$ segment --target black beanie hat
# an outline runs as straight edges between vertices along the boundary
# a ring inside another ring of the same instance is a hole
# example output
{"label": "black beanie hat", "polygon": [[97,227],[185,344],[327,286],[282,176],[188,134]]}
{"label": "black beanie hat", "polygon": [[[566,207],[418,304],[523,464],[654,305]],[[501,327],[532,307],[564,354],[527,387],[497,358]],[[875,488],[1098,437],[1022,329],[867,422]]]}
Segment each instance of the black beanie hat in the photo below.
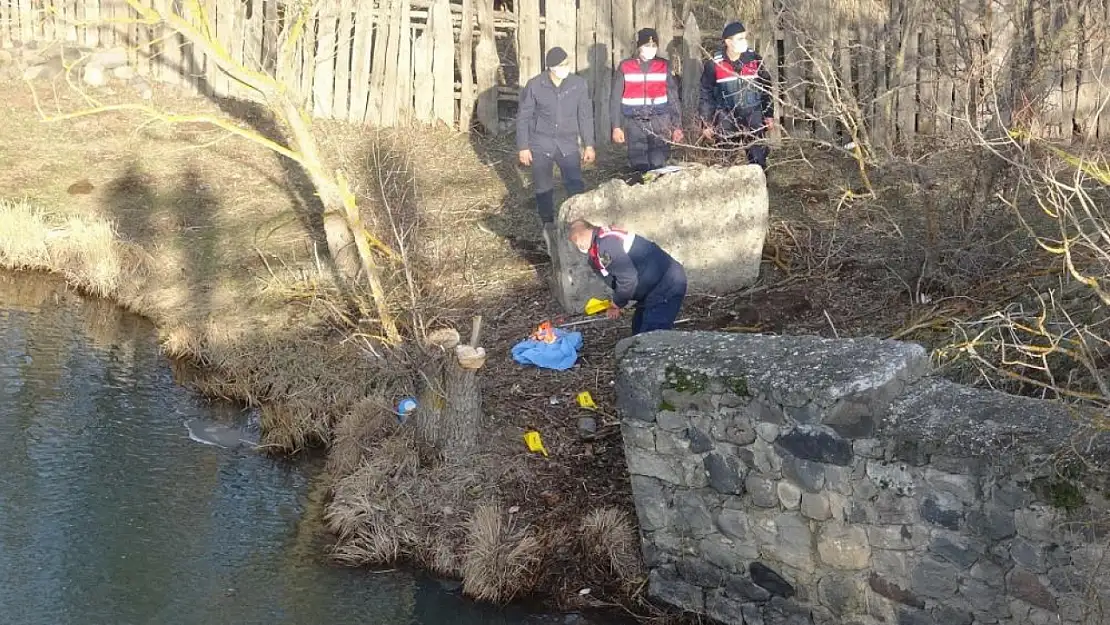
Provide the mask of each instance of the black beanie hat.
{"label": "black beanie hat", "polygon": [[747,32],[742,22],[736,21],[737,22],[732,22],[726,25],[723,31],[722,39],[728,39],[740,33]]}
{"label": "black beanie hat", "polygon": [[651,43],[659,44],[659,36],[655,29],[651,28],[643,28],[637,32],[636,45],[638,47]]}
{"label": "black beanie hat", "polygon": [[545,60],[546,67],[549,69],[559,65],[565,61],[568,57],[567,53],[560,47],[553,47],[546,53]]}

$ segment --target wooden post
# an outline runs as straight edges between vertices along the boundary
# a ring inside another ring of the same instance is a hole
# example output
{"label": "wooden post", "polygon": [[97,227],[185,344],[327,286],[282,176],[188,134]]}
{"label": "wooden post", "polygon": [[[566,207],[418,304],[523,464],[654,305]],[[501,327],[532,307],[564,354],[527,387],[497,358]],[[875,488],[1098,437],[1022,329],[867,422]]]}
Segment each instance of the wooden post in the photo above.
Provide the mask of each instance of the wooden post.
{"label": "wooden post", "polygon": [[791,18],[784,27],[783,32],[785,62],[783,69],[785,76],[784,86],[781,93],[782,101],[785,106],[783,125],[783,129],[792,135],[801,136],[808,134],[809,124],[805,115],[805,94],[806,88],[803,71],[805,60],[804,52],[799,46],[796,20]]}
{"label": "wooden post", "polygon": [[1086,8],[1083,18],[1083,35],[1080,39],[1084,46],[1080,49],[1081,56],[1078,92],[1076,105],[1075,120],[1084,140],[1088,142],[1094,140],[1097,134],[1097,111],[1099,96],[1099,86],[1102,81],[1100,62],[1102,33],[1092,32],[1091,23],[1099,23],[1096,17],[1091,15],[1091,8]]}
{"label": "wooden post", "polygon": [[611,124],[609,104],[613,81],[613,63],[612,59],[613,39],[612,5],[610,0],[601,0],[594,5],[594,43],[592,47],[590,63],[593,67],[593,77],[595,82],[594,99],[594,110],[596,142],[600,145],[607,145],[611,140]]}
{"label": "wooden post", "polygon": [[278,6],[278,0],[262,0],[263,27],[262,48],[262,71],[276,77],[276,65],[281,45],[279,40],[281,25],[279,21]]}
{"label": "wooden post", "polygon": [[[137,35],[134,41],[137,48],[137,72],[141,75],[149,78],[153,76],[153,60],[155,52],[155,45],[154,40],[155,36],[153,26],[142,24],[144,25],[138,25],[136,31]],[[144,7],[152,5],[150,0],[143,0]]]}
{"label": "wooden post", "polygon": [[691,140],[696,140],[700,122],[698,118],[698,110],[700,98],[700,80],[703,67],[703,53],[701,49],[701,35],[699,26],[692,11],[686,17],[683,31],[682,58],[682,91],[683,117],[686,121],[686,126],[690,130]]}
{"label": "wooden post", "polygon": [[635,36],[633,5],[633,0],[612,0],[611,12],[613,49],[612,51],[613,67],[616,68],[620,62],[632,56]]}
{"label": "wooden post", "polygon": [[897,111],[896,117],[898,126],[900,144],[907,152],[912,149],[916,132],[917,92],[918,80],[917,76],[918,62],[918,36],[916,32],[911,32],[902,33],[902,41],[905,45],[902,66],[894,69],[898,72]]}
{"label": "wooden post", "polygon": [[575,0],[546,0],[546,16],[544,44],[545,51],[557,46],[561,47],[567,52],[569,64],[573,70],[577,65],[576,54],[577,50],[576,33]]}
{"label": "wooden post", "polygon": [[[381,125],[382,110],[384,106],[387,42],[392,34],[394,19],[393,12],[399,10],[400,0],[380,0],[379,9],[374,18],[373,53],[371,64],[371,79],[368,91],[367,110],[365,120],[368,125]],[[372,7],[364,4],[364,10],[369,12]]]}
{"label": "wooden post", "polygon": [[595,0],[581,0],[576,16],[577,24],[574,29],[576,33],[576,49],[573,57],[576,61],[576,72],[586,80],[591,98],[595,98],[597,93],[595,76],[597,72],[590,54],[595,40],[595,34],[593,29],[596,18],[596,7]]}
{"label": "wooden post", "polygon": [[418,436],[424,443],[434,446],[441,440],[440,431],[443,421],[443,412],[446,407],[445,366],[448,357],[454,354],[455,347],[459,345],[461,340],[458,332],[450,327],[431,332],[424,342],[424,353],[425,361],[420,369],[421,379],[419,384],[418,403],[414,424]]}
{"label": "wooden post", "polygon": [[434,113],[434,104],[432,90],[434,86],[432,44],[433,35],[427,26],[417,37],[413,46],[413,66],[415,78],[414,86],[415,90],[414,108],[415,119],[420,122],[428,123],[432,121]]}
{"label": "wooden post", "polygon": [[368,102],[370,86],[372,79],[372,52],[374,40],[374,22],[373,7],[364,3],[355,3],[356,11],[354,23],[355,28],[351,76],[351,98],[347,121],[354,123],[369,123],[368,116]]}
{"label": "wooden post", "polygon": [[350,114],[351,74],[351,65],[355,41],[352,37],[354,22],[352,0],[340,0],[338,26],[336,38],[336,58],[333,103],[330,119],[347,120]]}
{"label": "wooden post", "polygon": [[523,87],[529,80],[540,72],[542,65],[542,52],[540,46],[539,2],[517,2],[518,22],[516,33],[518,61],[518,84]]}
{"label": "wooden post", "polygon": [[917,122],[917,132],[925,137],[935,134],[936,130],[935,122],[937,114],[937,90],[936,42],[932,30],[927,24],[919,35],[919,63],[920,70],[919,91],[919,110]]}
{"label": "wooden post", "polygon": [[[183,51],[183,57],[188,68],[188,82],[201,94],[210,94],[212,91],[210,83],[206,80],[206,65],[208,61],[206,54],[198,48],[185,41]],[[191,24],[198,25],[200,21],[199,17],[186,5],[183,11],[183,17],[188,20]]]}
{"label": "wooden post", "polygon": [[[1101,141],[1110,142],[1110,36],[1104,31],[1101,38],[1102,39],[1095,72],[1098,77],[1098,111],[1097,120],[1092,121],[1092,128],[1097,126],[1097,130],[1090,135],[1095,136]],[[1110,9],[1106,12],[1110,15]]]}
{"label": "wooden post", "polygon": [[873,42],[870,25],[861,20],[857,28],[858,46],[854,53],[857,70],[857,85],[858,99],[863,117],[863,122],[867,127],[870,140],[875,142],[875,114],[874,105],[876,90],[873,60],[874,56]]}
{"label": "wooden post", "polygon": [[475,104],[474,59],[474,0],[462,0],[462,7],[461,24],[459,37],[458,58],[461,87],[459,110],[459,131],[468,132],[471,126]]}
{"label": "wooden post", "polygon": [[13,17],[9,6],[9,0],[0,0],[0,49],[6,48],[12,43],[12,35],[11,28],[13,21]]}
{"label": "wooden post", "polygon": [[317,32],[317,46],[312,86],[313,102],[311,110],[314,117],[319,118],[332,117],[334,102],[335,76],[337,45],[337,21],[336,0],[322,3],[319,12],[319,26]]}
{"label": "wooden post", "polygon": [[19,22],[19,37],[20,41],[26,43],[32,41],[34,37],[33,21],[34,15],[32,0],[12,0],[18,2]]}
{"label": "wooden post", "polygon": [[432,56],[433,85],[432,89],[433,109],[433,120],[441,121],[449,128],[455,127],[454,100],[454,42],[452,34],[452,22],[448,0],[434,0],[430,13],[428,25],[425,35],[431,34],[430,44]]}
{"label": "wooden post", "polygon": [[495,135],[498,131],[499,114],[498,109],[498,98],[496,78],[500,63],[496,47],[494,21],[493,0],[477,0],[479,39],[475,49],[476,81],[478,96],[477,112],[479,121],[488,133]]}
{"label": "wooden post", "polygon": [[[245,47],[248,35],[247,16],[247,5],[241,0],[232,3],[234,8],[232,15],[233,23],[231,27],[230,42],[227,50],[235,64],[244,67],[250,67],[251,58],[245,55]],[[229,77],[229,91],[232,96],[245,99],[253,97],[257,95],[237,81]]]}
{"label": "wooden post", "polygon": [[413,118],[414,84],[413,77],[413,31],[411,20],[410,2],[404,1],[400,3],[400,8],[395,25],[397,30],[398,44],[396,60],[398,81],[395,95],[396,109],[396,120],[400,123],[406,123]]}
{"label": "wooden post", "polygon": [[653,28],[658,29],[657,3],[653,0],[636,0],[634,8],[634,16],[632,32],[627,33],[625,36],[634,42],[635,36],[635,32],[643,28]]}
{"label": "wooden post", "polygon": [[1081,43],[1077,37],[1071,41],[1066,43],[1064,49],[1060,53],[1063,66],[1062,79],[1062,89],[1060,123],[1060,137],[1068,141],[1072,141],[1077,109],[1079,84],[1079,47]]}
{"label": "wooden post", "polygon": [[780,122],[782,116],[780,80],[778,44],[780,33],[780,28],[775,0],[761,0],[761,23],[763,30],[768,36],[760,51],[764,59],[764,65],[771,77],[772,86],[771,91],[776,117],[776,123],[770,134],[773,137],[780,135]]}
{"label": "wooden post", "polygon": [[948,44],[946,38],[952,36],[949,24],[944,24],[942,28],[938,28],[935,32],[937,36],[935,43],[937,71],[937,83],[935,119],[937,133],[946,134],[953,130],[953,96],[955,81],[954,75],[957,65],[952,46]]}
{"label": "wooden post", "polygon": [[659,54],[668,58],[673,58],[674,54],[677,49],[675,39],[675,25],[676,17],[673,7],[672,0],[657,0],[656,12],[658,24],[657,28],[660,38],[660,47]]}
{"label": "wooden post", "polygon": [[86,31],[86,45],[90,47],[99,47],[102,43],[101,37],[102,21],[100,0],[83,0],[85,7],[85,18],[88,24]]}

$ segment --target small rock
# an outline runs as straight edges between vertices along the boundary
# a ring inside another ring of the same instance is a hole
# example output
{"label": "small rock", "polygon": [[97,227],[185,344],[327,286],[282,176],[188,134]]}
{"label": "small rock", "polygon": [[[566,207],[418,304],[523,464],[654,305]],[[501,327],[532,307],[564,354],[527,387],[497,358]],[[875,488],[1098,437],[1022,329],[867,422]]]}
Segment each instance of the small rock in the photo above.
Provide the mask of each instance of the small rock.
{"label": "small rock", "polygon": [[515,506],[511,506],[508,510],[509,514],[515,514],[519,512],[521,507],[513,505]]}
{"label": "small rock", "polygon": [[0,67],[9,65],[14,63],[14,57],[11,52],[6,50],[0,49]]}
{"label": "small rock", "polygon": [[783,480],[778,482],[777,487],[777,493],[779,500],[785,509],[798,509],[802,495],[801,490],[791,482]]}
{"label": "small rock", "polygon": [[588,595],[592,592],[590,588],[583,588],[578,591],[578,595],[584,596]]}
{"label": "small rock", "polygon": [[107,83],[107,79],[104,68],[94,63],[89,63],[84,69],[82,79],[85,84],[94,87],[104,87]]}
{"label": "small rock", "polygon": [[582,417],[578,419],[578,429],[579,435],[583,438],[591,438],[596,434],[597,428],[597,424],[595,419],[591,417]]}
{"label": "small rock", "polygon": [[113,76],[118,79],[124,81],[131,81],[136,75],[134,69],[127,65],[113,68],[112,72]]}
{"label": "small rock", "polygon": [[25,69],[22,75],[23,80],[30,81],[37,79],[42,75],[46,67],[45,65],[34,65]]}

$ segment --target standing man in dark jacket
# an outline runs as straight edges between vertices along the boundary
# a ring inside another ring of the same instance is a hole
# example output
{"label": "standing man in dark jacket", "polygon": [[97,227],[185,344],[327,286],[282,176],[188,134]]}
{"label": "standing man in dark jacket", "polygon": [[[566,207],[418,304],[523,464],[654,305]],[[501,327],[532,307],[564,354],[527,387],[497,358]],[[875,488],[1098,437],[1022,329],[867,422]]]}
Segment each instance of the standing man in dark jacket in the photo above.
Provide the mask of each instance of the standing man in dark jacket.
{"label": "standing man in dark jacket", "polygon": [[636,307],[632,322],[633,334],[673,328],[687,290],[687,278],[682,265],[653,242],[635,234],[611,227],[599,227],[585,220],[576,220],[569,225],[568,238],[577,249],[587,255],[590,267],[609,284],[615,293],[606,315],[611,319],[619,318],[622,310],[635,301]]}
{"label": "standing man in dark jacket", "polygon": [[[581,162],[592,163],[595,158],[595,143],[592,104],[585,79],[571,73],[567,54],[561,47],[553,47],[545,56],[546,71],[531,79],[520,93],[516,127],[516,137],[520,163],[531,168],[538,212],[543,224],[543,233],[549,256],[552,252],[555,213],[554,198],[554,164],[558,165],[568,196],[584,191]],[[579,138],[584,146],[584,155],[579,152]]]}
{"label": "standing man in dark jacket", "polygon": [[665,165],[670,153],[669,141],[680,142],[683,137],[677,85],[668,60],[658,56],[659,40],[657,32],[652,27],[639,30],[636,39],[637,51],[634,56],[621,62],[618,66],[612,90],[611,111],[613,142],[619,144],[627,142],[629,163],[634,172],[640,174]]}
{"label": "standing man in dark jacket", "polygon": [[701,78],[699,112],[703,122],[703,136],[723,147],[747,147],[747,159],[750,164],[757,164],[766,169],[769,148],[760,142],[753,145],[751,141],[763,139],[774,123],[774,107],[771,78],[761,55],[748,47],[746,28],[739,22],[732,22],[725,26],[722,35],[724,47],[713,55],[711,62],[706,64]]}

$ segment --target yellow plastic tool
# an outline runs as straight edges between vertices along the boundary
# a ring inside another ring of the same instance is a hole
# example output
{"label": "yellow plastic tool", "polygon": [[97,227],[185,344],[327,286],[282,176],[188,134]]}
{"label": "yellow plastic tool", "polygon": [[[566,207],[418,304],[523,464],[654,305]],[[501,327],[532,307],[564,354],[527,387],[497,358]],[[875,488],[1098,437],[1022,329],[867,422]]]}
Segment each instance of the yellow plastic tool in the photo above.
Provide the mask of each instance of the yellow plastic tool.
{"label": "yellow plastic tool", "polygon": [[587,302],[584,309],[585,314],[590,315],[594,315],[606,311],[612,303],[608,300],[603,300],[596,298],[590,298]]}
{"label": "yellow plastic tool", "polygon": [[582,391],[577,396],[577,402],[580,407],[591,410],[596,410],[597,407],[591,395],[588,391]]}
{"label": "yellow plastic tool", "polygon": [[524,434],[524,440],[528,448],[532,452],[537,452],[542,453],[546,458],[549,454],[544,446],[541,438],[539,432],[535,431],[529,431]]}

